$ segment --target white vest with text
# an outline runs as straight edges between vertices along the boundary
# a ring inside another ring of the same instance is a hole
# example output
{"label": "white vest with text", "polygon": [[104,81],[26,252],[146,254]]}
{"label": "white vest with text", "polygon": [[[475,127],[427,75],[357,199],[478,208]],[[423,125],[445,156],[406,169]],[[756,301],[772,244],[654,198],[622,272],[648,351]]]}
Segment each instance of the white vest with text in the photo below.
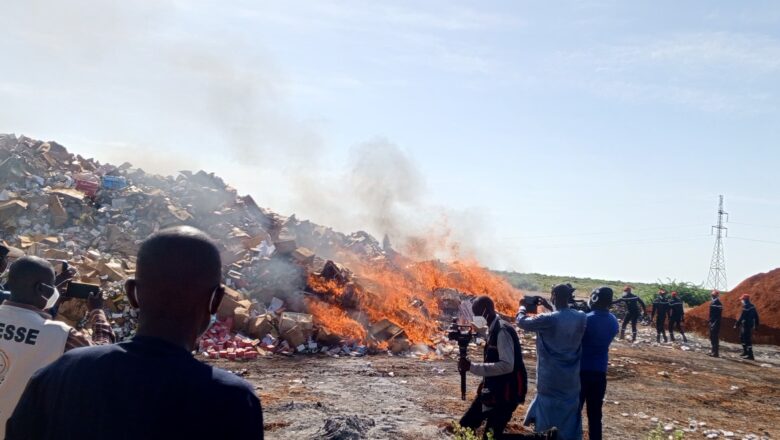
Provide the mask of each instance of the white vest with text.
{"label": "white vest with text", "polygon": [[63,354],[69,333],[70,327],[63,323],[46,319],[34,311],[8,305],[0,305],[0,439],[5,438],[5,426],[33,373],[53,362]]}

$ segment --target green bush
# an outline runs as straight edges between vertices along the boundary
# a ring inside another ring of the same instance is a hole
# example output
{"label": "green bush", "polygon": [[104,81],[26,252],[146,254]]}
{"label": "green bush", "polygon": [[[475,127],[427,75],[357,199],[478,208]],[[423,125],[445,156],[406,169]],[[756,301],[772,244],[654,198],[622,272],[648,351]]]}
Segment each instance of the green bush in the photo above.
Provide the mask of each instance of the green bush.
{"label": "green bush", "polygon": [[647,440],[684,440],[684,432],[680,430],[675,430],[672,434],[668,434],[664,432],[663,427],[659,424],[658,426],[648,433]]}
{"label": "green bush", "polygon": [[641,295],[646,302],[652,302],[652,299],[659,289],[663,288],[668,292],[676,291],[682,300],[687,304],[692,307],[702,304],[710,300],[710,290],[706,289],[701,285],[697,285],[689,282],[681,282],[668,278],[666,282],[658,281],[655,286],[655,291],[648,294],[648,296],[644,296],[645,292]]}
{"label": "green bush", "polygon": [[[481,437],[477,435],[475,431],[469,428],[464,427],[460,426],[457,422],[453,422],[452,426],[454,438],[456,440],[481,440]],[[493,432],[492,430],[487,433],[487,439],[494,440]]]}

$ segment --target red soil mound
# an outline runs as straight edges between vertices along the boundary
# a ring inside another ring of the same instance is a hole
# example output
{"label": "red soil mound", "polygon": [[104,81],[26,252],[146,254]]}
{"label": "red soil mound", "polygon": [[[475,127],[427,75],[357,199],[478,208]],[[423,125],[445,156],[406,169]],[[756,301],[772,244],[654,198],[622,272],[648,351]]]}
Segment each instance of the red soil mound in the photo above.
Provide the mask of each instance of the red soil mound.
{"label": "red soil mound", "polygon": [[[745,280],[727,294],[721,294],[721,301],[723,305],[723,319],[721,325],[720,339],[732,342],[739,343],[739,331],[733,327],[741,312],[742,308],[740,297],[745,293],[749,294],[759,314],[760,327],[753,337],[753,343],[758,344],[767,344],[780,345],[780,267],[769,272],[755,275]],[[692,309],[687,313],[685,319],[687,327],[702,334],[707,334],[708,328],[707,322],[709,315],[709,302]]]}

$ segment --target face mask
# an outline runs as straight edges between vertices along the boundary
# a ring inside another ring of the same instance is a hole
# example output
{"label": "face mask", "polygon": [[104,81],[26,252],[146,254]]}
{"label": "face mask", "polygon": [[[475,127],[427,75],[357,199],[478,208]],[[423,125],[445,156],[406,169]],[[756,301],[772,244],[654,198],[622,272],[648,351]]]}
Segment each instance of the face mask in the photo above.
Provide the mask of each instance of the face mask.
{"label": "face mask", "polygon": [[55,287],[44,284],[44,286],[49,287],[53,289],[53,291],[52,295],[48,298],[46,303],[43,309],[47,310],[55,306],[60,296],[60,294],[57,288]]}
{"label": "face mask", "polygon": [[485,317],[483,316],[475,316],[472,321],[475,326],[479,329],[486,328],[487,326],[487,321]]}

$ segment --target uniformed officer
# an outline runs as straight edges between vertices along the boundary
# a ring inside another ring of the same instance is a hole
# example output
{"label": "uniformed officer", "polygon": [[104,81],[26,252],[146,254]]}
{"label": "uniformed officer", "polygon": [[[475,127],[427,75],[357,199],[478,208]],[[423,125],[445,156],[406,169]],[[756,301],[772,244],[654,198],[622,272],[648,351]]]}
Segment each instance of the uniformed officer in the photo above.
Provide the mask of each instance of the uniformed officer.
{"label": "uniformed officer", "polygon": [[740,327],[740,338],[743,348],[743,354],[740,356],[749,360],[754,360],[752,345],[752,332],[757,329],[759,325],[759,317],[755,307],[750,301],[750,296],[747,294],[743,294],[740,299],[741,299],[743,306],[742,312],[734,328]]}
{"label": "uniformed officer", "polygon": [[637,333],[637,321],[640,315],[646,315],[646,308],[644,303],[641,298],[632,293],[632,287],[626,286],[623,291],[624,292],[620,299],[617,300],[612,303],[613,305],[621,302],[626,305],[626,313],[623,319],[620,334],[620,339],[625,338],[625,330],[630,322],[632,329],[632,342],[636,341]]}
{"label": "uniformed officer", "polygon": [[671,298],[669,302],[670,311],[669,322],[669,332],[671,341],[675,341],[674,330],[677,329],[682,336],[683,343],[687,343],[687,339],[684,330],[683,321],[684,323],[684,303],[675,290],[671,294]]}
{"label": "uniformed officer", "polygon": [[708,354],[713,357],[719,357],[719,336],[723,307],[719,299],[719,291],[714,290],[710,293],[712,299],[709,310],[709,333],[711,344],[711,352]]}
{"label": "uniformed officer", "polygon": [[657,342],[661,343],[661,336],[664,342],[668,342],[665,326],[666,320],[669,314],[669,310],[670,308],[668,299],[666,297],[667,292],[663,289],[660,289],[652,304],[651,319],[655,318],[656,322],[657,338]]}

